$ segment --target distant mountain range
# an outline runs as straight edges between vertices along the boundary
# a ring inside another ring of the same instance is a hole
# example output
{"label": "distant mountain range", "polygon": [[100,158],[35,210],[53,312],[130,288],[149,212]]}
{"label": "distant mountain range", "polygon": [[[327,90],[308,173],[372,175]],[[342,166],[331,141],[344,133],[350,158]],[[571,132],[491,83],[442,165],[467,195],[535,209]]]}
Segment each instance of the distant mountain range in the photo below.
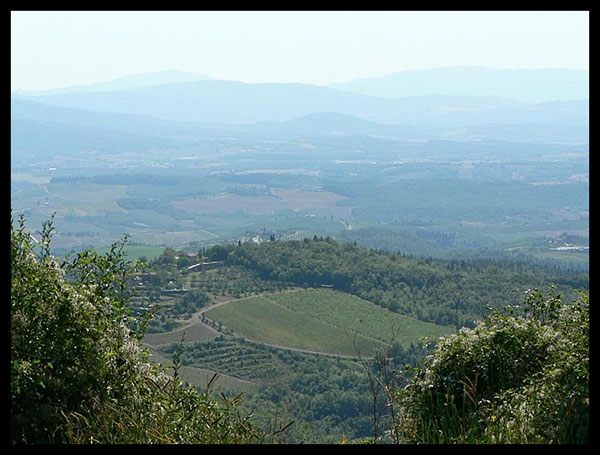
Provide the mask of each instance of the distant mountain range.
{"label": "distant mountain range", "polygon": [[230,124],[205,123],[156,118],[152,116],[109,112],[101,112],[58,106],[31,101],[32,97],[25,99],[15,98],[11,99],[11,150],[13,158],[31,156],[49,156],[57,152],[69,154],[88,149],[112,153],[186,147],[203,140],[213,138],[236,138],[240,140],[291,140],[303,138],[330,137],[365,137],[398,140],[422,140],[482,141],[486,140],[571,143],[584,144],[588,142],[589,130],[587,122],[556,122],[557,118],[566,118],[565,113],[587,111],[587,102],[555,102],[509,108],[520,114],[522,120],[527,120],[527,111],[532,111],[539,120],[546,116],[548,123],[516,122],[518,115],[513,116],[514,122],[496,123],[486,123],[480,119],[477,123],[456,127],[442,126],[425,123],[417,125],[403,123],[395,124],[384,124],[335,112],[316,112],[288,120]]}
{"label": "distant mountain range", "polygon": [[530,104],[515,101],[501,97],[434,95],[389,99],[307,84],[286,83],[278,84],[265,83],[251,84],[233,81],[209,80],[157,85],[118,91],[78,91],[49,95],[13,95],[13,97],[59,106],[95,111],[143,115],[172,120],[208,123],[247,123],[267,121],[281,122],[316,113],[332,112],[381,123],[451,127],[491,123],[574,124],[587,123],[589,118],[589,103],[585,101],[567,101]]}
{"label": "distant mountain range", "polygon": [[[198,74],[170,71],[129,76],[102,83],[40,92],[13,92],[11,98],[11,152],[21,155],[38,152],[45,156],[56,151],[71,152],[89,148],[113,152],[146,150],[152,148],[185,147],[207,138],[237,138],[241,140],[283,140],[329,136],[359,136],[398,140],[505,141],[550,142],[585,144],[589,142],[589,103],[587,99],[559,100],[565,93],[578,94],[569,84],[578,85],[580,91],[588,91],[582,72],[567,70],[489,70],[482,68],[449,68],[445,69],[397,73],[383,78],[362,80],[347,84],[345,89],[294,83],[247,83],[212,79]],[[569,73],[574,77],[555,91],[557,100],[532,103],[497,95],[518,95],[517,86],[524,91],[533,74],[539,77],[538,84],[548,91]],[[434,86],[447,94],[427,94],[394,98],[381,95],[427,92],[427,83],[431,88],[437,77],[439,84]],[[480,97],[448,93],[459,88],[460,79],[466,93],[486,93]],[[353,89],[377,89],[380,96],[348,91],[349,85]],[[469,85],[473,77],[480,82]],[[484,91],[486,84],[495,90]]]}
{"label": "distant mountain range", "polygon": [[18,95],[36,96],[53,95],[64,93],[81,91],[85,92],[96,91],[102,92],[109,91],[120,91],[143,87],[167,84],[214,79],[208,76],[190,72],[185,72],[177,70],[165,70],[163,71],[130,75],[99,83],[71,86],[62,88],[45,90],[15,90],[11,93]]}
{"label": "distant mountain range", "polygon": [[391,98],[439,94],[462,96],[496,96],[532,103],[560,100],[574,100],[589,99],[589,71],[569,69],[494,69],[474,66],[459,66],[455,67],[402,71],[378,77],[364,78],[345,83],[332,83],[329,87],[378,97]]}

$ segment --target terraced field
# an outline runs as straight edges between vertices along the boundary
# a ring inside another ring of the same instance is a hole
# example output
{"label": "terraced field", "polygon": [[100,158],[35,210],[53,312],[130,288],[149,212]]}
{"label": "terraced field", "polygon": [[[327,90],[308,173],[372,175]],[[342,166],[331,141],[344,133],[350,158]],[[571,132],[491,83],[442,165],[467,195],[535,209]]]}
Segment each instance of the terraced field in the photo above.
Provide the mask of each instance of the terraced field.
{"label": "terraced field", "polygon": [[[186,365],[180,367],[179,373],[183,379],[201,389],[205,389],[211,383],[211,389],[216,392],[239,393],[251,393],[256,391],[258,387],[256,383],[229,375],[224,373],[220,370],[216,378],[211,382],[216,371],[213,370]],[[170,356],[152,349],[150,359],[157,362],[164,366],[172,367],[172,361]]]}
{"label": "terraced field", "polygon": [[154,346],[166,345],[173,343],[179,343],[184,335],[184,342],[199,342],[208,340],[218,335],[218,332],[210,327],[200,322],[197,322],[169,332],[155,333],[150,333],[145,336],[144,343]]}

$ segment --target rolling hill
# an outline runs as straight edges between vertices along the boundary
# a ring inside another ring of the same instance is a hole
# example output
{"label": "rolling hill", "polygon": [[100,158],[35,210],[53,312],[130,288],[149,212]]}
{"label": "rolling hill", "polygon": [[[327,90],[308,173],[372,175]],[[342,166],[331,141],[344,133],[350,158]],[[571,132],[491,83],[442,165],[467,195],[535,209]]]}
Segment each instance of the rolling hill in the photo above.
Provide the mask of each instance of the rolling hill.
{"label": "rolling hill", "polygon": [[389,98],[399,98],[409,96],[439,94],[465,96],[463,95],[497,96],[534,103],[558,100],[574,100],[589,99],[589,71],[552,68],[546,69],[495,69],[473,66],[457,66],[453,67],[402,71],[378,77],[363,78],[344,83],[332,83],[330,87],[368,95]]}
{"label": "rolling hill", "polygon": [[15,90],[11,93],[18,95],[34,96],[39,95],[52,95],[70,92],[87,92],[92,91],[96,92],[125,90],[142,87],[184,82],[213,79],[211,77],[195,73],[179,71],[180,70],[166,70],[156,72],[136,74],[124,76],[103,82],[90,84],[84,84],[55,89],[41,90]]}
{"label": "rolling hill", "polygon": [[250,84],[232,81],[210,80],[200,80],[191,82],[168,84],[117,91],[73,92],[52,95],[32,96],[12,95],[17,98],[65,107],[95,111],[144,115],[163,119],[209,123],[247,123],[268,121],[281,122],[316,113],[332,112],[381,123],[398,123],[410,125],[424,125],[440,127],[496,123],[517,123],[522,122],[536,124],[587,123],[589,115],[589,101],[570,101],[550,103],[526,104],[499,97],[435,95],[415,96],[393,99],[371,96],[307,84],[278,84],[266,83]]}

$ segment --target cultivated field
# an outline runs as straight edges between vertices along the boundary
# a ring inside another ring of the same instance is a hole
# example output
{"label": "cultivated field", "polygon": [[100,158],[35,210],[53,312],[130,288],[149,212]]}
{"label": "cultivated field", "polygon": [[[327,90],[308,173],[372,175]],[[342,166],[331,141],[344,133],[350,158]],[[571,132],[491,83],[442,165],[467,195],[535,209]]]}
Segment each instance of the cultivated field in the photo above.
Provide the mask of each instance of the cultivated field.
{"label": "cultivated field", "polygon": [[206,314],[208,318],[215,320],[239,334],[252,340],[278,346],[318,352],[355,356],[360,352],[361,355],[371,355],[375,349],[393,340],[398,341],[405,345],[418,342],[419,338],[426,336],[438,337],[448,333],[453,329],[423,322],[396,314],[351,295],[327,289],[316,289],[282,293],[266,293],[260,296],[240,299],[210,310]]}
{"label": "cultivated field", "polygon": [[298,292],[268,295],[270,300],[294,311],[309,315],[310,317],[337,327],[342,327],[353,332],[388,343],[393,340],[405,345],[416,342],[421,337],[431,337],[436,338],[446,335],[454,329],[447,327],[425,322],[393,312],[353,295],[330,289],[309,289]]}
{"label": "cultivated field", "polygon": [[206,312],[208,318],[215,320],[237,333],[251,340],[277,346],[308,351],[354,356],[358,354],[354,343],[363,354],[370,355],[381,343],[375,339],[370,339],[347,330],[320,321],[300,312],[296,312],[277,304],[263,296],[240,299]]}
{"label": "cultivated field", "polygon": [[335,193],[329,192],[293,190],[280,190],[274,189],[270,191],[274,196],[259,195],[255,196],[250,196],[234,194],[226,194],[213,197],[195,199],[173,200],[172,203],[176,208],[193,213],[213,214],[213,213],[242,211],[248,214],[266,214],[281,210],[301,210],[321,216],[348,217],[350,213],[351,207],[337,206],[337,202],[346,198]]}
{"label": "cultivated field", "polygon": [[[229,394],[248,393],[255,392],[258,386],[254,383],[219,372],[217,376],[211,384],[211,389],[215,392],[221,392]],[[190,366],[181,366],[179,372],[182,379],[192,384],[201,389],[205,389],[213,377],[215,372],[211,370]],[[169,367],[173,365],[172,360],[166,355],[155,351],[151,351],[150,359],[161,364],[162,366]]]}

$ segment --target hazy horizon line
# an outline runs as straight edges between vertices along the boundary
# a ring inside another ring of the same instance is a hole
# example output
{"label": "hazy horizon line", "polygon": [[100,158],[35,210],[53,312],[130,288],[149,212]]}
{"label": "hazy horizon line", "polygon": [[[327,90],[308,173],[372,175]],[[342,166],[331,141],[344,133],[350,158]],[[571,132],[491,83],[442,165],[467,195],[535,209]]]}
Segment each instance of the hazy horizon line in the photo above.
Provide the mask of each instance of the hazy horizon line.
{"label": "hazy horizon line", "polygon": [[358,77],[341,81],[339,80],[321,83],[296,81],[274,81],[270,80],[260,81],[246,81],[238,79],[233,79],[217,77],[204,73],[176,68],[169,68],[153,71],[146,71],[123,74],[110,79],[97,80],[92,82],[82,82],[74,84],[64,85],[47,88],[25,88],[19,87],[15,88],[11,87],[11,92],[24,91],[28,92],[61,90],[70,88],[94,85],[112,82],[131,77],[171,72],[180,73],[192,74],[203,77],[207,80],[221,81],[240,82],[248,84],[302,84],[326,87],[335,84],[341,84],[350,83],[356,81],[381,78],[398,73],[426,71],[445,69],[464,68],[476,68],[497,71],[526,71],[559,70],[589,72],[589,68],[587,69],[567,67],[510,67],[496,68],[482,65],[468,64],[458,64],[456,65],[448,65],[417,68],[413,68],[389,72],[377,75],[362,77]]}

